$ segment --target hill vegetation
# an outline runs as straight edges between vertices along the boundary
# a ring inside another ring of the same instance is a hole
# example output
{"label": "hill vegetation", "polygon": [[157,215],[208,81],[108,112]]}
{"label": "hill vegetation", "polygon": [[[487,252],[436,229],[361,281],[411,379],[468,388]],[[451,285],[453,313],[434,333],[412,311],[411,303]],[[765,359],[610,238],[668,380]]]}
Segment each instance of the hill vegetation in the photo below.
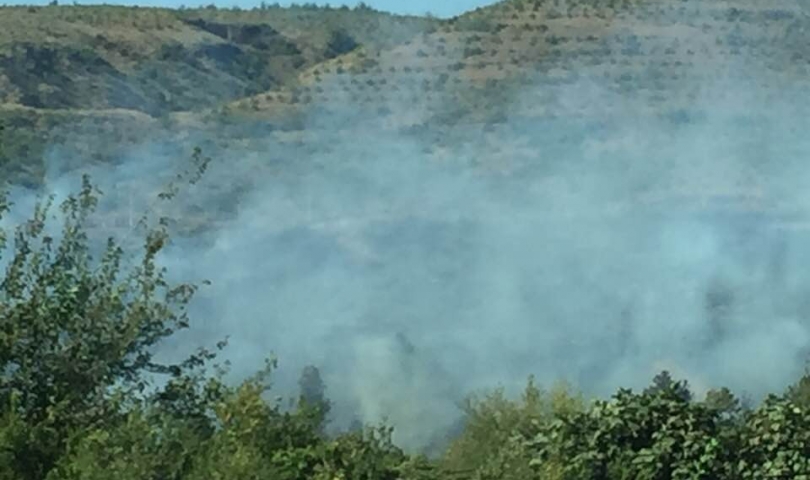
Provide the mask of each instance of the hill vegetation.
{"label": "hill vegetation", "polygon": [[[50,156],[59,151],[73,169],[115,162],[127,148],[145,142],[211,140],[212,156],[246,144],[261,150],[265,136],[282,146],[321,136],[327,128],[306,123],[308,115],[342,119],[345,112],[366,112],[383,130],[440,138],[431,154],[441,158],[443,141],[460,131],[489,132],[513,120],[598,121],[619,116],[629,103],[638,123],[653,117],[684,124],[701,115],[702,88],[710,81],[721,93],[730,84],[754,83],[761,102],[808,90],[807,14],[796,1],[509,0],[447,20],[389,15],[366,7],[263,6],[249,10],[210,7],[176,9],[64,5],[0,7],[0,184],[37,188],[44,180]],[[90,245],[107,239],[90,237],[101,195],[87,177],[81,190],[56,208],[45,199],[27,220],[8,229],[9,196],[0,196],[0,439],[0,480],[203,479],[427,480],[810,479],[810,372],[756,404],[720,385],[698,398],[687,383],[663,371],[643,391],[619,390],[609,399],[590,399],[565,384],[542,386],[529,377],[521,396],[513,399],[500,389],[475,392],[463,405],[463,422],[429,452],[410,452],[394,443],[392,425],[357,425],[345,431],[330,432],[330,392],[315,365],[302,370],[296,398],[274,399],[272,358],[251,377],[236,385],[227,382],[226,340],[176,363],[156,361],[153,350],[194,324],[186,313],[201,285],[170,283],[158,259],[170,238],[167,218],[145,218],[141,251],[111,238],[100,256]],[[591,81],[615,94],[595,103],[587,91],[573,99],[562,90]],[[189,184],[205,173],[208,160],[196,149]],[[510,162],[526,162],[536,154],[536,143],[512,151]],[[757,116],[729,95],[727,113],[743,118]],[[169,205],[176,191],[168,188],[159,198]],[[804,103],[796,102],[792,114],[803,116]]]}
{"label": "hill vegetation", "polygon": [[[609,400],[588,401],[562,384],[546,392],[529,379],[521,399],[508,399],[500,389],[468,398],[463,427],[444,452],[434,458],[409,454],[392,443],[390,426],[357,426],[354,430],[328,435],[323,432],[331,404],[317,368],[308,366],[301,374],[299,397],[288,407],[268,399],[274,359],[236,387],[222,381],[228,364],[212,364],[227,341],[210,351],[202,349],[180,363],[166,364],[154,360],[151,348],[191,324],[185,311],[198,287],[191,284],[170,285],[156,259],[169,237],[162,218],[146,231],[140,263],[129,267],[121,247],[111,238],[102,257],[94,260],[85,228],[99,201],[98,192],[86,176],[81,191],[66,198],[55,215],[48,200],[38,205],[29,220],[10,230],[0,230],[6,271],[0,284],[0,367],[0,478],[12,480],[129,478],[133,479],[366,479],[666,479],[806,479],[810,473],[810,375],[806,375],[781,395],[770,395],[758,406],[746,405],[725,388],[710,390],[704,399],[693,399],[687,383],[675,380],[665,371],[655,377],[649,388],[639,393],[621,389]],[[205,170],[208,160],[195,152],[196,173],[186,180],[194,183]],[[170,201],[178,190],[166,190],[160,197]],[[11,207],[4,199],[1,212]],[[53,224],[61,219],[61,232]]]}
{"label": "hill vegetation", "polygon": [[[808,60],[802,46],[808,29],[806,12],[795,2],[656,1],[626,0],[509,0],[446,20],[390,15],[365,6],[322,8],[307,4],[287,9],[267,4],[250,10],[207,8],[160,9],[95,6],[2,7],[0,21],[0,120],[7,126],[4,141],[14,156],[0,160],[4,175],[33,185],[41,181],[43,154],[59,145],[108,162],[136,139],[160,137],[170,125],[174,132],[192,129],[211,133],[223,122],[263,121],[269,129],[302,130],[299,117],[308,113],[366,109],[394,128],[431,130],[501,124],[507,116],[506,105],[520,95],[520,108],[508,111],[509,118],[546,118],[599,119],[632,102],[636,115],[667,116],[687,121],[704,113],[694,108],[706,84],[711,84],[734,105],[732,84],[753,83],[760,102],[780,98],[786,88],[806,92]],[[611,101],[562,103],[558,91],[583,80],[600,84],[616,94]],[[406,114],[405,106],[427,110],[429,116]],[[92,151],[83,151],[90,131],[94,138]],[[97,128],[105,128],[104,142],[98,142]]]}
{"label": "hill vegetation", "polygon": [[80,148],[88,129],[95,138],[99,128],[105,130],[106,145],[90,154],[110,160],[115,148],[132,144],[132,135],[142,138],[166,124],[154,121],[175,112],[194,112],[297,83],[298,72],[361,46],[367,49],[383,49],[434,23],[432,19],[393,16],[361,5],[355,8],[321,8],[304,6],[287,9],[272,5],[245,11],[214,8],[172,10],[156,8],[93,6],[1,7],[0,16],[0,119],[6,126],[5,141],[10,156],[0,160],[3,175],[27,183],[40,181],[45,144],[58,147],[68,139]]}

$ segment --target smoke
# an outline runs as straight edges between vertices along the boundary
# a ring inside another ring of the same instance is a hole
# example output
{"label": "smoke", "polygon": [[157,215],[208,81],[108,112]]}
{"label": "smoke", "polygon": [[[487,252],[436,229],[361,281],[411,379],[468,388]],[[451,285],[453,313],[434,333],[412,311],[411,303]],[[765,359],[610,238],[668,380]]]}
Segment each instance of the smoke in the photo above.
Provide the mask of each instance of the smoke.
{"label": "smoke", "polygon": [[[782,389],[803,371],[810,334],[805,216],[809,205],[807,156],[810,146],[804,136],[806,97],[777,71],[743,75],[738,66],[716,67],[720,78],[683,80],[669,94],[682,103],[672,115],[659,114],[642,92],[622,93],[586,70],[576,81],[522,86],[503,107],[506,117],[494,124],[440,125],[431,121],[428,105],[416,84],[403,101],[388,101],[388,116],[375,103],[365,107],[339,101],[309,110],[302,134],[274,130],[266,124],[235,124],[216,133],[196,131],[183,145],[237,137],[250,140],[205,152],[214,159],[203,181],[180,197],[174,213],[182,230],[161,259],[176,280],[211,280],[194,301],[191,329],[170,340],[159,354],[174,359],[228,336],[234,380],[251,374],[271,352],[280,358],[274,391],[293,396],[303,366],[318,365],[332,403],[335,428],[387,418],[395,427],[395,440],[408,448],[422,448],[455,424],[460,414],[456,403],[471,391],[500,385],[515,393],[532,373],[544,384],[564,378],[591,395],[609,395],[619,387],[643,388],[662,368],[690,381],[697,395],[720,385],[755,397]],[[170,137],[123,153],[117,165],[92,168],[93,180],[109,191],[101,215],[125,232],[144,209],[157,208],[149,202],[182,162]],[[47,190],[62,196],[77,185],[78,173],[60,168],[70,153],[51,149]],[[35,192],[15,190],[16,216],[30,207]],[[535,116],[533,106],[554,115]],[[428,126],[416,134],[407,124]]]}

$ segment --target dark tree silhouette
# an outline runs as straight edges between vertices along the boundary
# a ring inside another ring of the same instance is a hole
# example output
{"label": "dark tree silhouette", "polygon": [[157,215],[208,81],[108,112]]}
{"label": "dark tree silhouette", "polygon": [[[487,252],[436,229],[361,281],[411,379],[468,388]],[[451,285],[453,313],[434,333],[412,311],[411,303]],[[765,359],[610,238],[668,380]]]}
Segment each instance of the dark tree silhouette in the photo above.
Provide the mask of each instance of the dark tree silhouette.
{"label": "dark tree silhouette", "polygon": [[302,401],[312,404],[317,404],[325,402],[325,385],[320,375],[319,369],[314,366],[310,365],[303,368],[298,384]]}
{"label": "dark tree silhouette", "polygon": [[339,29],[332,32],[326,46],[326,50],[325,54],[326,58],[333,58],[350,52],[357,48],[359,44],[352,36],[342,29]]}
{"label": "dark tree silhouette", "polygon": [[644,390],[644,394],[656,394],[665,391],[669,391],[673,393],[678,397],[685,401],[691,401],[692,395],[686,380],[680,381],[675,381],[666,369],[655,376],[652,381],[652,385]]}
{"label": "dark tree silhouette", "polygon": [[331,404],[325,395],[326,387],[321,377],[319,369],[313,365],[308,365],[303,369],[298,382],[299,388],[299,407],[304,411],[309,412],[315,429],[322,435],[327,421],[327,416],[331,408]]}

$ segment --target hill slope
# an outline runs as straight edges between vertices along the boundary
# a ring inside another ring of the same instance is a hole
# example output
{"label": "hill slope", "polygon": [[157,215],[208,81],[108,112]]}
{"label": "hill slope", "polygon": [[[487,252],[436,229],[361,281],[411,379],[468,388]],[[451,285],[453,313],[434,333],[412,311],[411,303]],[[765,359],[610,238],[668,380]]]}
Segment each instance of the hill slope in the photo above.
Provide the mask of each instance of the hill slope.
{"label": "hill slope", "polygon": [[[0,159],[0,171],[25,183],[37,182],[42,173],[41,158],[47,147],[69,140],[80,145],[85,141],[77,136],[77,128],[97,139],[104,137],[111,150],[135,133],[141,138],[148,134],[141,129],[151,121],[138,113],[157,118],[175,112],[195,111],[296,82],[298,71],[342,54],[362,43],[367,49],[383,48],[435,22],[431,19],[400,17],[368,9],[329,8],[267,8],[245,11],[210,8],[174,10],[151,8],[103,6],[52,6],[44,7],[0,7],[0,120],[7,126],[3,135],[6,155]],[[122,111],[132,111],[123,117],[139,120],[133,125],[119,122]],[[109,135],[99,135],[97,125],[107,125]],[[107,157],[105,144],[95,156]]]}
{"label": "hill slope", "polygon": [[[6,174],[35,182],[42,171],[41,157],[48,146],[70,143],[80,149],[88,143],[79,133],[90,134],[99,161],[113,157],[122,141],[165,133],[168,126],[198,129],[221,128],[221,123],[268,122],[274,130],[303,129],[302,117],[318,112],[376,116],[379,124],[418,133],[465,125],[499,125],[507,118],[567,118],[592,121],[627,110],[684,121],[700,116],[700,99],[709,86],[727,99],[728,109],[746,110],[746,103],[735,99],[740,84],[750,84],[747,101],[770,101],[808,90],[807,13],[793,0],[771,2],[635,0],[591,0],[576,2],[545,0],[511,0],[443,21],[428,18],[398,17],[366,9],[271,8],[240,11],[214,9],[176,10],[114,7],[5,7],[0,16],[0,115],[5,120]],[[126,110],[146,113],[150,117],[114,113]],[[98,136],[97,125],[105,125],[111,135]],[[133,127],[120,119],[139,119]],[[25,164],[10,165],[12,156]],[[571,95],[574,84],[583,93]]]}

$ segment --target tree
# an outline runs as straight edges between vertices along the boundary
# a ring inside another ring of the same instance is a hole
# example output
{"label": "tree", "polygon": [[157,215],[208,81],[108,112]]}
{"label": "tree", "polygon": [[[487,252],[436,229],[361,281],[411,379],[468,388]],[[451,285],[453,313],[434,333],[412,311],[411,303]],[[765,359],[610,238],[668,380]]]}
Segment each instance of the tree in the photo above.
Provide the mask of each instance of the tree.
{"label": "tree", "polygon": [[322,433],[325,425],[327,415],[331,408],[330,403],[326,397],[325,392],[326,387],[321,377],[319,369],[313,365],[308,365],[303,369],[298,382],[299,388],[299,407],[303,410],[309,410],[316,424],[315,428]]}
{"label": "tree", "polygon": [[331,32],[330,37],[327,43],[325,54],[326,58],[333,58],[350,52],[357,48],[359,44],[350,34],[343,29],[338,29]]}
{"label": "tree", "polygon": [[355,11],[366,12],[375,12],[376,10],[364,2],[360,1],[354,8]]}
{"label": "tree", "polygon": [[798,381],[788,387],[785,393],[785,397],[797,405],[806,409],[810,409],[810,368],[805,367],[805,371]]}
{"label": "tree", "polygon": [[300,393],[300,397],[305,403],[316,404],[325,402],[325,385],[321,378],[319,368],[309,365],[303,369],[298,382]]}
{"label": "tree", "polygon": [[[156,257],[166,243],[167,237],[165,218],[147,232],[139,265],[125,270],[124,250],[111,238],[97,262],[92,254],[86,224],[95,210],[101,192],[84,175],[79,193],[66,198],[59,209],[63,224],[60,232],[47,226],[58,217],[52,213],[53,196],[38,203],[30,219],[9,232],[0,229],[0,260],[7,260],[6,272],[0,279],[0,416],[23,423],[28,434],[17,437],[8,448],[13,452],[12,468],[21,478],[42,479],[63,453],[68,437],[72,432],[115,422],[125,402],[138,397],[148,386],[147,374],[163,374],[177,380],[214,356],[203,350],[176,364],[160,364],[152,360],[152,349],[165,338],[188,326],[185,308],[198,287],[190,284],[170,285],[164,278],[165,271],[156,265]],[[196,149],[194,159],[197,169],[190,180],[194,183],[205,170],[209,160]],[[4,193],[0,198],[0,219],[14,206]],[[160,198],[169,199],[176,193],[176,186],[172,185]]]}
{"label": "tree", "polygon": [[711,409],[716,411],[722,416],[729,418],[733,418],[742,411],[742,406],[740,400],[734,396],[728,388],[724,387],[722,388],[709,390],[706,394],[704,404]]}
{"label": "tree", "polygon": [[653,378],[652,385],[645,389],[644,394],[653,395],[663,391],[671,392],[676,396],[687,402],[692,399],[692,394],[688,387],[688,383],[686,380],[680,381],[676,381],[673,379],[668,371],[664,370],[658,374]]}

